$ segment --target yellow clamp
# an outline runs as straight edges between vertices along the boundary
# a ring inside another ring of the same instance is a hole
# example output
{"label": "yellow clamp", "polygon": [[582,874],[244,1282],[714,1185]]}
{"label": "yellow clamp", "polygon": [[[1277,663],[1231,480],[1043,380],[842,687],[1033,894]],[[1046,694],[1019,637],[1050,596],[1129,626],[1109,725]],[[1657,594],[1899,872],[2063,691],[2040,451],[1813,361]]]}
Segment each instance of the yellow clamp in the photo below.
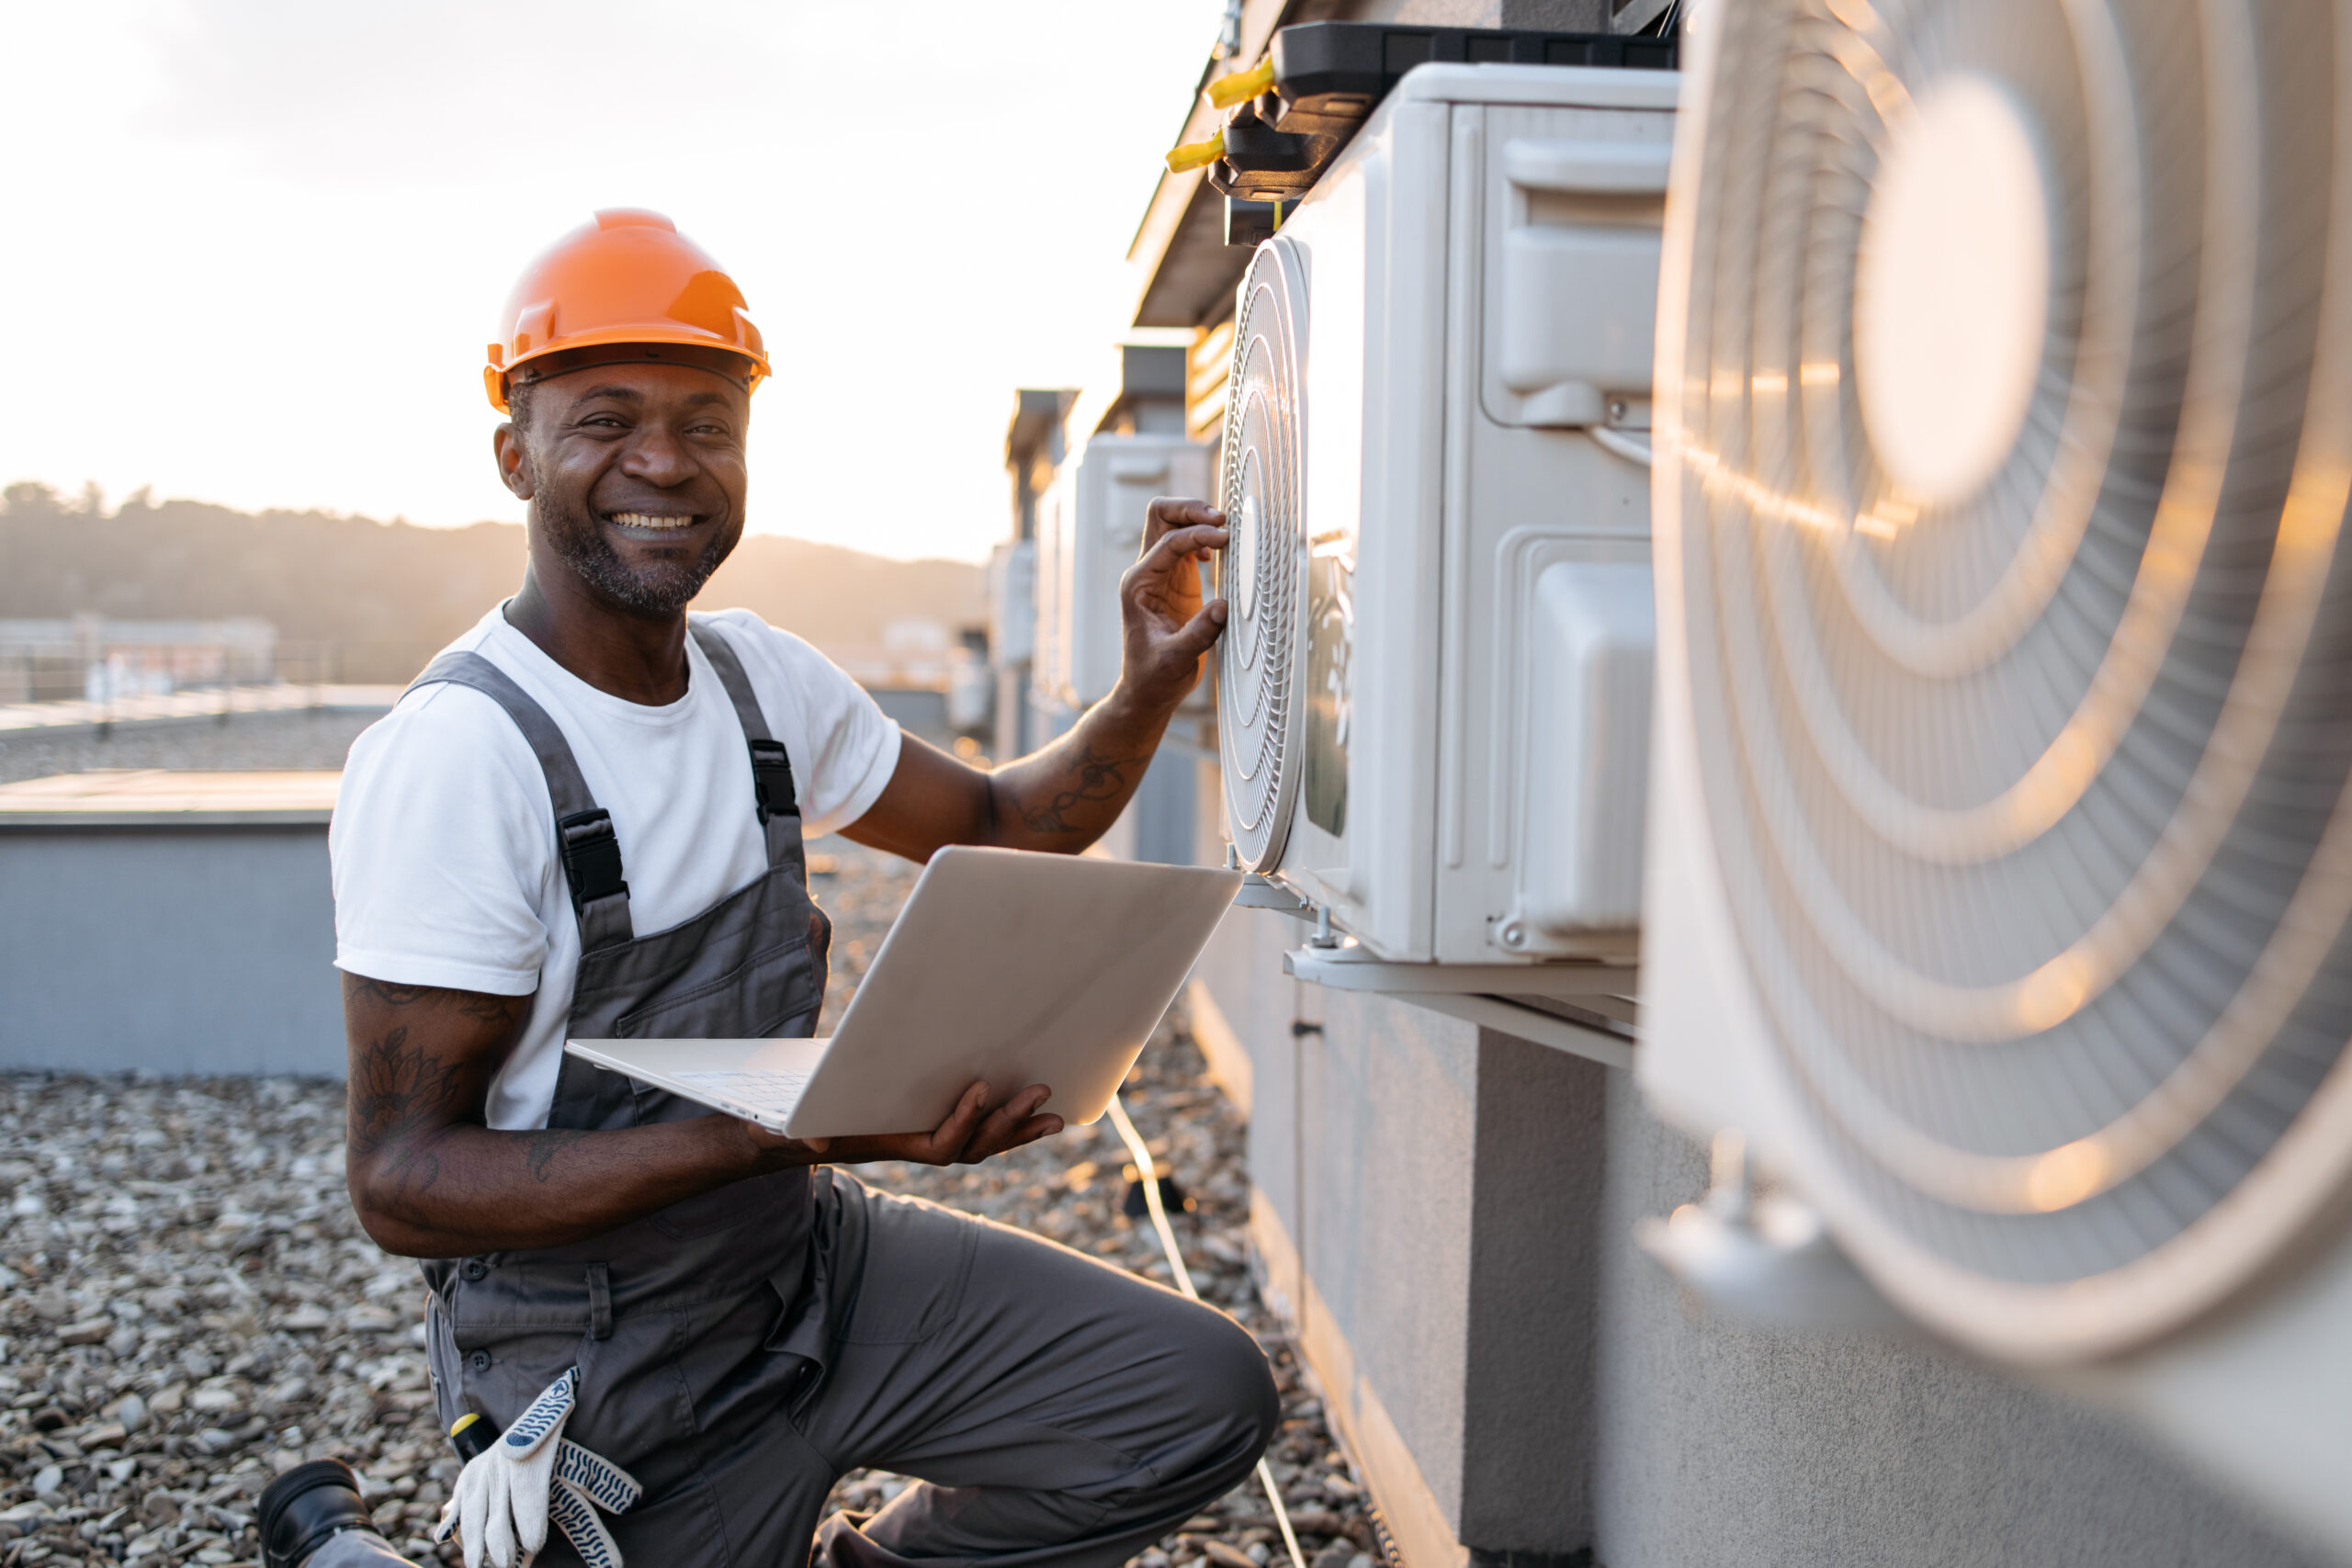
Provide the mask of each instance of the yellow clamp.
{"label": "yellow clamp", "polygon": [[1223,156],[1224,148],[1221,130],[1204,141],[1181,145],[1165,154],[1166,164],[1171,173],[1182,173],[1216,162]]}
{"label": "yellow clamp", "polygon": [[1274,85],[1274,65],[1270,58],[1248,72],[1231,73],[1217,79],[1205,89],[1205,96],[1211,105],[1218,108],[1227,108],[1264,93]]}

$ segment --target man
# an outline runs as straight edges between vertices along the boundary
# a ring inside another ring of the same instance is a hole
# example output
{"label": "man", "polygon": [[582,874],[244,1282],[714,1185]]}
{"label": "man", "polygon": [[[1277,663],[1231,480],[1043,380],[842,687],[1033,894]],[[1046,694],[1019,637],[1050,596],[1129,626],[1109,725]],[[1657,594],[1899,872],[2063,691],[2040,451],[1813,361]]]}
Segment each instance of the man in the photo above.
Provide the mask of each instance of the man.
{"label": "man", "polygon": [[[1270,1373],[1252,1338],[1224,1315],[1025,1234],[866,1190],[839,1167],[874,1159],[974,1162],[1060,1130],[1045,1085],[989,1107],[978,1084],[938,1128],[895,1136],[797,1143],[563,1057],[566,1037],[739,1037],[813,1032],[831,928],[806,891],[801,837],[829,830],[919,861],[950,842],[1076,852],[1118,817],[1225,620],[1222,603],[1203,604],[1195,558],[1225,542],[1220,515],[1196,502],[1154,502],[1143,555],[1122,584],[1125,657],[1120,688],[1050,748],[986,773],[898,733],[864,693],[808,646],[739,610],[689,621],[684,608],[742,534],[750,395],[769,364],[733,282],[659,215],[611,210],[559,242],[517,285],[487,370],[500,477],[529,510],[524,586],[458,642],[352,750],[331,838],[350,1054],[348,1182],[364,1227],[389,1250],[426,1259],[428,1349],[445,1424],[476,1411],[514,1438],[547,1429],[631,1475],[644,1495],[628,1510],[548,1533],[542,1563],[580,1562],[601,1527],[638,1563],[800,1563],[898,1564],[945,1559],[1077,1567],[1117,1563],[1247,1475],[1278,1419]],[[330,1461],[284,1476],[262,1511],[270,1562],[370,1562],[390,1553],[363,1529],[346,1474]],[[536,1466],[469,1465],[467,1554],[512,1555],[547,1509],[552,1434]],[[839,1473],[873,1464],[922,1478],[871,1518],[816,1517]]]}

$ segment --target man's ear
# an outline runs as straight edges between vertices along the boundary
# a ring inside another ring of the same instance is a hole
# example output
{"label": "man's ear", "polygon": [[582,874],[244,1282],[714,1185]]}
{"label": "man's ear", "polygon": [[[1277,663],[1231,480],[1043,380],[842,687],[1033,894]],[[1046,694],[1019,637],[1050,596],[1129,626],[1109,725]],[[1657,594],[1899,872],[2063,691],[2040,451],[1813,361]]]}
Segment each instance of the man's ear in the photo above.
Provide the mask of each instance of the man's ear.
{"label": "man's ear", "polygon": [[513,422],[501,423],[493,433],[493,449],[502,481],[514,496],[527,502],[533,499],[535,491],[532,470],[524,437]]}

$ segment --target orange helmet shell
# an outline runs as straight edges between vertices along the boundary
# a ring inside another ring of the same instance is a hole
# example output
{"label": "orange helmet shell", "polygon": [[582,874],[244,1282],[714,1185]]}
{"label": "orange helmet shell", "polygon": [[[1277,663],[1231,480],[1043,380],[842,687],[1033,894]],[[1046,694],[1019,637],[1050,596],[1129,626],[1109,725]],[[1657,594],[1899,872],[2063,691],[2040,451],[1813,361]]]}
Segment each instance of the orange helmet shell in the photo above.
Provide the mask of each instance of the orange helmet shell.
{"label": "orange helmet shell", "polygon": [[490,344],[483,378],[492,405],[507,413],[509,378],[520,367],[553,353],[604,344],[677,344],[716,349],[740,355],[746,363],[747,387],[755,387],[770,371],[763,343],[736,284],[707,253],[678,232],[668,217],[640,209],[599,210],[592,222],[564,235],[526,269],[501,314],[502,341]]}

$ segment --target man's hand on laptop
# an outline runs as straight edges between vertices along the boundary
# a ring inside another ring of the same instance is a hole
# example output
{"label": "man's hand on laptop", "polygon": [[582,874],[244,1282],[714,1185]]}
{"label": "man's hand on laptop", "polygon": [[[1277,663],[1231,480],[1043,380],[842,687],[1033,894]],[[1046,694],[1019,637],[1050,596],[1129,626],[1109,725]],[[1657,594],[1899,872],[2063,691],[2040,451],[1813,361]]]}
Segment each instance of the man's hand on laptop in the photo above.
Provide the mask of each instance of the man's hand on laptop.
{"label": "man's hand on laptop", "polygon": [[395,1254],[425,1258],[460,1258],[495,1249],[558,1246],[600,1235],[673,1202],[765,1171],[800,1165],[897,1160],[939,1165],[976,1162],[1061,1130],[1062,1118],[1040,1111],[1050,1091],[1033,1085],[990,1111],[985,1084],[973,1084],[949,1116],[932,1132],[801,1144],[720,1113],[605,1131],[551,1128],[501,1130],[485,1126],[490,1084],[527,1016],[531,998],[390,983],[348,974],[342,976],[351,1050],[346,1171],[356,1208],[370,1238]]}
{"label": "man's hand on laptop", "polygon": [[896,1161],[937,1166],[978,1162],[1062,1131],[1062,1118],[1041,1111],[1051,1092],[1046,1085],[1030,1085],[990,1111],[988,1107],[988,1084],[979,1080],[969,1087],[944,1122],[930,1132],[797,1141],[747,1122],[741,1123],[754,1142],[767,1148],[804,1148],[825,1163],[842,1164]]}

